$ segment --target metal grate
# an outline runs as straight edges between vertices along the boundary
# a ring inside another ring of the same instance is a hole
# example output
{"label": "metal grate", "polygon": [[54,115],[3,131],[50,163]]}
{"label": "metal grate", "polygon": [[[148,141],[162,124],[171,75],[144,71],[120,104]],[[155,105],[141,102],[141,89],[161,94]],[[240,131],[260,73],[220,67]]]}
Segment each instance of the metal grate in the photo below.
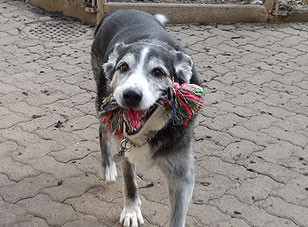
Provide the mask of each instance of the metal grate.
{"label": "metal grate", "polygon": [[91,30],[89,26],[73,20],[55,20],[53,21],[47,21],[29,25],[25,28],[23,32],[27,37],[32,38],[61,42],[79,40],[91,34]]}

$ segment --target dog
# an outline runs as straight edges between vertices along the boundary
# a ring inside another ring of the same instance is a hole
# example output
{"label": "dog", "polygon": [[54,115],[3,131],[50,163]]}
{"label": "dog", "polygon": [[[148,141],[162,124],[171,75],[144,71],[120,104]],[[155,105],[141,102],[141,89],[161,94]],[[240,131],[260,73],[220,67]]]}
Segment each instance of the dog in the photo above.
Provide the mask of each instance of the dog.
{"label": "dog", "polygon": [[[124,206],[120,218],[120,223],[124,226],[131,226],[136,227],[145,223],[141,213],[141,204],[138,194],[138,188],[136,183],[135,166],[140,166],[144,168],[149,168],[155,165],[159,167],[167,179],[169,192],[170,210],[170,227],[184,227],[190,201],[192,197],[194,182],[193,129],[194,120],[190,121],[188,126],[174,126],[167,113],[161,108],[155,104],[159,98],[173,82],[200,84],[191,58],[184,50],[180,43],[168,32],[163,28],[168,19],[162,14],[154,15],[136,10],[121,10],[111,12],[103,17],[96,29],[91,50],[91,62],[97,87],[96,107],[99,112],[104,98],[112,94],[119,105],[124,108],[131,108],[136,110],[153,109],[145,124],[139,131],[127,136],[130,146],[130,151],[124,153],[121,163],[124,181]],[[115,182],[117,175],[117,171],[115,163],[112,157],[113,149],[117,154],[121,148],[121,140],[112,135],[101,122],[99,129],[99,136],[102,160],[102,172],[104,180],[108,182]]]}

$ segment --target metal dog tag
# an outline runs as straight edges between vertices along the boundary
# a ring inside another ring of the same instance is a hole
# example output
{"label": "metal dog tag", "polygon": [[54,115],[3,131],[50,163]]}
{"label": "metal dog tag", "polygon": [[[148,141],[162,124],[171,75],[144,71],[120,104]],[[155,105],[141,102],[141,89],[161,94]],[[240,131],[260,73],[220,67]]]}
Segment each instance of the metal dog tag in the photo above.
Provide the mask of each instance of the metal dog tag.
{"label": "metal dog tag", "polygon": [[120,144],[121,148],[120,146],[120,151],[116,154],[113,156],[113,161],[117,163],[121,161],[126,152],[129,152],[131,149],[131,145],[128,139],[129,138],[124,137],[124,138],[121,142]]}

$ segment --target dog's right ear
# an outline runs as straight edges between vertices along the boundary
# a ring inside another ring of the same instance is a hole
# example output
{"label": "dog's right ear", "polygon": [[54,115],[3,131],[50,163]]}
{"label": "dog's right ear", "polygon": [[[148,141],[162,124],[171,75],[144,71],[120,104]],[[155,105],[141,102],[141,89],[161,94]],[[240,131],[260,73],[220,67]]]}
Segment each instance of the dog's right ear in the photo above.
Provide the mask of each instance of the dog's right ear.
{"label": "dog's right ear", "polygon": [[116,63],[120,53],[126,46],[123,42],[121,43],[117,43],[108,58],[108,61],[102,65],[102,67],[106,76],[108,79],[112,79],[113,75],[115,71],[115,69]]}
{"label": "dog's right ear", "polygon": [[177,51],[174,53],[175,71],[175,78],[179,80],[182,83],[189,83],[193,73],[193,63],[191,57],[185,53],[181,51]]}

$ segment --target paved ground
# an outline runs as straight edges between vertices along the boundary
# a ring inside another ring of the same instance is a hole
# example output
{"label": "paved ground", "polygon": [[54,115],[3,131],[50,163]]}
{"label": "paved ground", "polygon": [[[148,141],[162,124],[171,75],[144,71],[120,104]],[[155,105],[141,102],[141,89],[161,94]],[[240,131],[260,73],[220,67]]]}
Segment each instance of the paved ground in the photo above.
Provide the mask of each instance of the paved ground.
{"label": "paved ground", "polygon": [[[278,227],[308,226],[308,40],[308,24],[293,23],[280,25],[242,24],[233,25],[173,26],[168,27],[187,47],[194,60],[206,91],[207,106],[198,118],[195,132],[196,164],[197,173],[195,190],[187,221],[189,227],[208,226],[233,227],[255,226]],[[100,179],[100,155],[97,135],[98,121],[95,115],[94,100],[95,95],[89,56],[93,27],[68,21],[74,28],[84,28],[85,34],[78,40],[65,41],[34,39],[24,35],[24,30],[41,22],[53,21],[68,22],[65,18],[59,18],[18,1],[0,0],[0,169],[0,227],[38,227],[53,226],[74,227],[119,226],[118,220],[122,205],[122,184],[120,176],[116,184],[106,184]],[[168,212],[166,184],[158,169],[138,173],[138,178],[146,226],[167,226]]]}

